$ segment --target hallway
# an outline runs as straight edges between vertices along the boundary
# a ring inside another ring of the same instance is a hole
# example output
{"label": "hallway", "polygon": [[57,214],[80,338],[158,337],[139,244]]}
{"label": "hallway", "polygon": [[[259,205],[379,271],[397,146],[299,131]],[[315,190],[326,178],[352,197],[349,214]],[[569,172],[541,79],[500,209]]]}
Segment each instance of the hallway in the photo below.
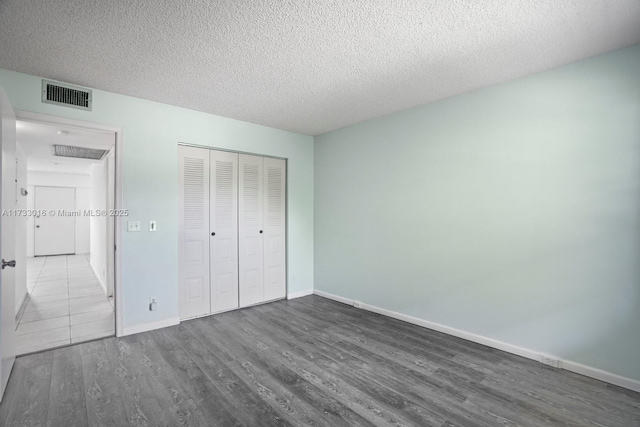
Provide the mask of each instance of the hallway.
{"label": "hallway", "polygon": [[25,354],[56,347],[115,335],[114,308],[112,298],[107,298],[103,288],[93,272],[87,255],[62,255],[46,257],[29,258],[27,266],[27,286],[29,291],[28,300],[18,316],[16,335],[17,354]]}

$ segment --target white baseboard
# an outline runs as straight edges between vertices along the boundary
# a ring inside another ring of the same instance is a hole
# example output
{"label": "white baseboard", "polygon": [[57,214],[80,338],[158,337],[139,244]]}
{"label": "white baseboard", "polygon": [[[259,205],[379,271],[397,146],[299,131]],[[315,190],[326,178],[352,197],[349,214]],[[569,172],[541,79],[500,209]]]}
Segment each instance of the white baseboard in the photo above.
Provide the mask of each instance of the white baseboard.
{"label": "white baseboard", "polygon": [[473,333],[461,330],[400,313],[363,303],[347,298],[321,291],[315,290],[313,294],[329,299],[382,315],[393,318],[453,336],[530,359],[542,362],[543,358],[551,357],[557,359],[560,368],[612,384],[635,391],[640,392],[640,381],[620,376],[616,374],[549,355],[529,349],[524,348]]}
{"label": "white baseboard", "polygon": [[297,292],[289,293],[287,295],[287,299],[289,300],[306,296],[311,295],[314,293],[313,289],[310,289],[306,290]]}
{"label": "white baseboard", "polygon": [[350,299],[346,298],[336,295],[317,290],[314,290],[313,292],[315,296],[316,295],[329,299],[345,304],[353,306],[354,305],[354,301]]}
{"label": "white baseboard", "polygon": [[539,361],[540,359],[539,353],[532,350],[520,347],[493,339],[433,322],[407,315],[362,303],[354,302],[354,306],[372,312],[403,321],[430,329],[470,341],[474,342],[534,360]]}
{"label": "white baseboard", "polygon": [[20,303],[17,305],[18,311],[17,309],[15,319],[16,321],[16,326],[21,314],[24,311],[28,298],[27,298],[29,294],[25,286],[25,292],[21,299]]}
{"label": "white baseboard", "polygon": [[625,377],[606,371],[580,364],[576,362],[565,360],[561,360],[561,368],[569,371],[593,378],[628,389],[638,392],[640,392],[640,381]]}
{"label": "white baseboard", "polygon": [[181,322],[179,317],[173,317],[175,318],[164,319],[164,320],[126,327],[123,328],[123,332],[122,336],[125,336],[140,333],[177,325]]}
{"label": "white baseboard", "polygon": [[89,263],[93,271],[95,276],[98,280],[105,293],[105,297],[107,294],[107,289],[106,285],[103,281],[99,273],[98,273],[93,265],[93,263],[92,265],[89,258]]}

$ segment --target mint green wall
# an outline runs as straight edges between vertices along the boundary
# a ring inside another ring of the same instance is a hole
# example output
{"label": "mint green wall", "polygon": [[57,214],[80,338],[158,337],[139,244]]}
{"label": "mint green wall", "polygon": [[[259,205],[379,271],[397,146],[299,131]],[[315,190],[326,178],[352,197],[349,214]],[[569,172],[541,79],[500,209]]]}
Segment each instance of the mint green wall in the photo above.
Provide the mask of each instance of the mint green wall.
{"label": "mint green wall", "polygon": [[[4,88],[14,108],[40,113],[119,126],[124,129],[123,168],[123,207],[130,210],[129,220],[142,220],[142,225],[153,219],[158,220],[158,231],[150,234],[144,224],[139,234],[123,232],[122,252],[123,258],[122,274],[123,278],[124,326],[129,327],[162,320],[178,316],[178,231],[177,144],[181,142],[288,158],[288,271],[289,293],[313,288],[313,137],[306,136],[130,97],[94,90],[93,95],[93,112],[88,112],[41,103],[41,80],[36,77],[0,69],[0,87]],[[158,297],[159,311],[148,312],[149,297]]]}
{"label": "mint green wall", "polygon": [[550,71],[359,124],[315,138],[315,289],[431,321],[640,380],[640,45]]}

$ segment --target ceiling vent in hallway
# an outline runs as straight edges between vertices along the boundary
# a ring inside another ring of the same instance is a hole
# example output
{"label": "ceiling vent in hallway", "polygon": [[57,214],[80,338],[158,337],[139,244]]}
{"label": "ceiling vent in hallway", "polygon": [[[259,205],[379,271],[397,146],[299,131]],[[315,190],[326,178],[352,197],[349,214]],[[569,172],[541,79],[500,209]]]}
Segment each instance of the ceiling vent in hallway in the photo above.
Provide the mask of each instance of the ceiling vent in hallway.
{"label": "ceiling vent in hallway", "polygon": [[46,80],[42,80],[42,102],[52,104],[70,107],[90,111],[92,110],[92,91],[89,89],[68,85]]}
{"label": "ceiling vent in hallway", "polygon": [[73,146],[65,145],[60,145],[54,144],[53,147],[54,151],[54,155],[64,157],[69,157],[87,159],[98,160],[102,159],[109,150],[96,149],[90,148]]}

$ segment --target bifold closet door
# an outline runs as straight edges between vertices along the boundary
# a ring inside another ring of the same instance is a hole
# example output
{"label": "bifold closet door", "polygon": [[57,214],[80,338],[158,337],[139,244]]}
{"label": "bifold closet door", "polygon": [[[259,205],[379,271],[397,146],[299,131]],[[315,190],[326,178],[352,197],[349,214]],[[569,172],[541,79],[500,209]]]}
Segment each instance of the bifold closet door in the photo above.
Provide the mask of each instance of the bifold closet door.
{"label": "bifold closet door", "polygon": [[285,202],[286,196],[286,160],[264,157],[264,173],[265,191],[263,235],[264,241],[264,301],[286,297],[286,238],[285,234],[286,224],[286,206]]}
{"label": "bifold closet door", "polygon": [[179,277],[179,307],[180,317],[184,319],[211,313],[210,298],[210,282],[209,265],[210,261],[209,246],[209,228],[210,210],[209,206],[210,174],[210,150],[191,147],[179,146]]}
{"label": "bifold closet door", "polygon": [[239,195],[238,202],[239,216],[239,298],[240,306],[243,307],[264,301],[264,276],[263,239],[263,192],[264,188],[263,163],[263,157],[239,154]]}
{"label": "bifold closet door", "polygon": [[251,305],[285,297],[286,291],[286,200],[286,164],[284,160],[183,146],[179,146],[179,193],[180,199],[179,258],[180,318],[185,319]]}
{"label": "bifold closet door", "polygon": [[286,224],[286,164],[285,160],[249,155],[239,155],[239,298],[241,307],[285,297],[286,291],[286,238],[285,234]]}
{"label": "bifold closet door", "polygon": [[231,309],[238,307],[238,169],[238,154],[234,153],[211,150],[210,155],[211,184],[210,189],[210,235],[211,283],[211,312],[214,313]]}

